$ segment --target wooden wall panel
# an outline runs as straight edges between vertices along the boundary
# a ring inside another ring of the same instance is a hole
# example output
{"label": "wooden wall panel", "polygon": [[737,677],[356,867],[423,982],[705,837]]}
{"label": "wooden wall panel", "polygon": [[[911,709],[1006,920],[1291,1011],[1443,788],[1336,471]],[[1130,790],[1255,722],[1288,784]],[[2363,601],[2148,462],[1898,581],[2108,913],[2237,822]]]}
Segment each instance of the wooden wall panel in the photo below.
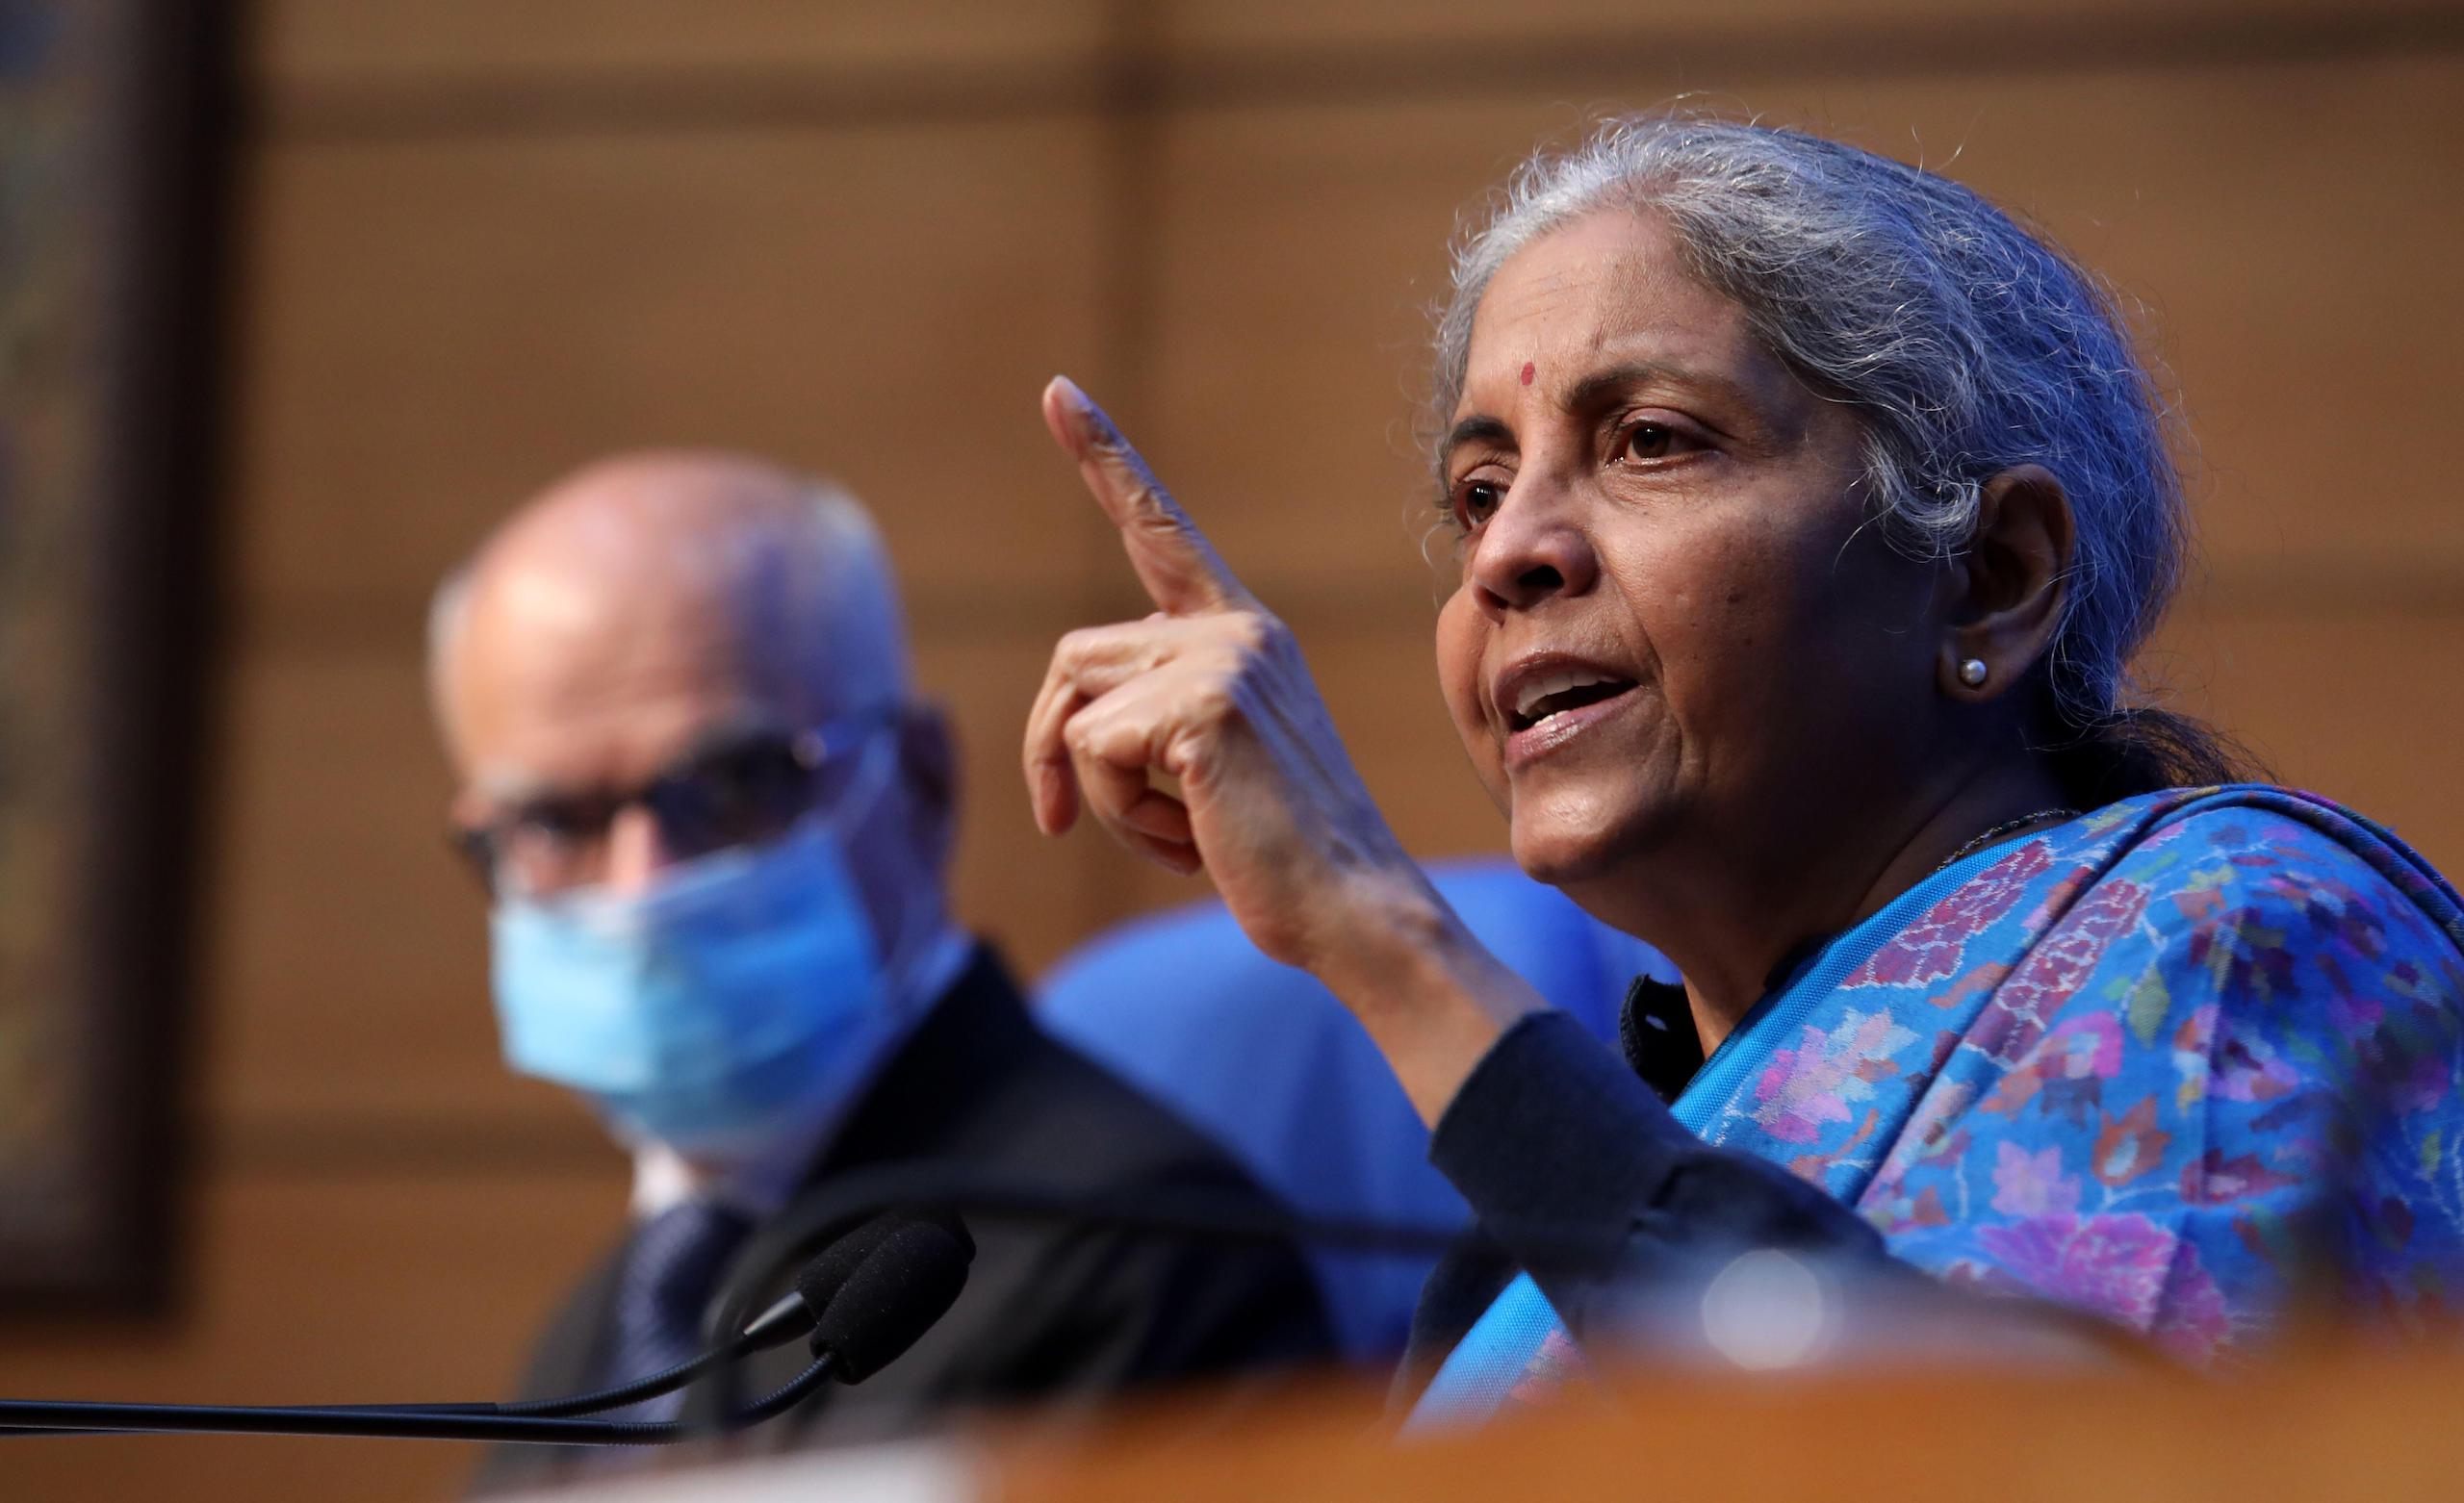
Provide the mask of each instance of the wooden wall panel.
{"label": "wooden wall panel", "polygon": [[962,825],[952,900],[958,918],[994,943],[1023,979],[1115,916],[1116,905],[1107,900],[1116,882],[1090,843],[1052,842],[1035,828],[1026,800],[1021,759],[1025,717],[1058,637],[1087,616],[1063,603],[1003,623],[981,634],[966,632],[962,616],[918,644],[918,679],[923,692],[943,701],[955,721],[962,757]]}
{"label": "wooden wall panel", "polygon": [[[1979,30],[2050,20],[2083,40],[2114,50],[2124,50],[2151,25],[2244,29],[2275,21],[2316,19],[2322,11],[2305,0],[2161,0],[2152,4],[2115,0],[2008,0],[1986,11],[1961,0],[1861,0],[1853,6],[1825,5],[1819,0],[1738,0],[1714,8],[1625,0],[1533,0],[1508,7],[1478,0],[1377,0],[1343,5],[1315,4],[1308,0],[1245,0],[1240,5],[1185,0],[1162,8],[1157,30],[1174,49],[1201,57],[1212,51],[1416,48],[1477,66],[1484,45],[1490,49],[1557,43],[1626,55],[1718,40],[1758,42],[1784,52],[1808,31],[1851,40],[1859,63],[1887,55],[1876,39],[1919,56],[1946,38],[1974,44]],[[2436,15],[2439,8],[2419,4],[2363,4],[2340,9],[2348,26],[2369,17]]]}
{"label": "wooden wall panel", "polygon": [[896,553],[928,586],[1033,596],[1072,587],[1093,519],[1074,505],[1035,412],[1034,393],[1055,368],[1093,364],[1102,265],[1094,131],[1087,122],[358,145],[272,145],[259,164],[241,479],[233,534],[239,598],[251,609],[402,613],[515,502],[571,466],[617,447],[668,445],[737,446],[845,479],[872,504]]}
{"label": "wooden wall panel", "polygon": [[2464,588],[2457,587],[2442,606],[2396,598],[2335,604],[2332,608],[2193,599],[2178,612],[2143,662],[2145,673],[2175,689],[2181,705],[2229,729],[2271,767],[2278,780],[2331,796],[2393,828],[2451,877],[2464,869],[2464,790],[2451,748],[2464,743]]}
{"label": "wooden wall panel", "polygon": [[[473,1166],[454,1176],[289,1178],[246,1174],[217,1177],[201,1193],[190,1259],[191,1307],[180,1325],[166,1329],[72,1324],[13,1330],[0,1349],[0,1392],[199,1402],[424,1401],[487,1397],[506,1390],[533,1331],[565,1285],[583,1268],[622,1215],[623,1185],[617,1176],[531,1175]],[[28,1500],[180,1499],[187,1503],[292,1498],[370,1500],[450,1497],[459,1488],[475,1453],[465,1444],[196,1437],[13,1439],[1,1473],[10,1498]]]}
{"label": "wooden wall panel", "polygon": [[1499,171],[1530,128],[1491,106],[1466,111],[1452,104],[1395,108],[1222,112],[1175,119],[1166,133],[1159,230],[1156,337],[1145,427],[1131,434],[1253,588],[1305,589],[1397,605],[1428,593],[1417,541],[1430,503],[1415,453],[1415,395],[1424,388],[1424,341],[1455,210]]}
{"label": "wooden wall panel", "polygon": [[254,64],[267,80],[279,85],[312,84],[339,89],[438,75],[535,83],[540,79],[620,78],[718,68],[777,73],[961,65],[1048,65],[1079,62],[1098,44],[1103,12],[1096,0],[832,0],[821,4],[762,0],[697,0],[682,10],[669,0],[265,0],[258,15]]}
{"label": "wooden wall panel", "polygon": [[515,1080],[495,1065],[496,1040],[485,987],[485,903],[444,838],[449,781],[432,738],[415,636],[384,653],[256,652],[234,666],[225,714],[220,828],[208,892],[207,1108],[217,1122],[277,1121],[347,1112],[554,1121],[568,1110],[547,1088]]}

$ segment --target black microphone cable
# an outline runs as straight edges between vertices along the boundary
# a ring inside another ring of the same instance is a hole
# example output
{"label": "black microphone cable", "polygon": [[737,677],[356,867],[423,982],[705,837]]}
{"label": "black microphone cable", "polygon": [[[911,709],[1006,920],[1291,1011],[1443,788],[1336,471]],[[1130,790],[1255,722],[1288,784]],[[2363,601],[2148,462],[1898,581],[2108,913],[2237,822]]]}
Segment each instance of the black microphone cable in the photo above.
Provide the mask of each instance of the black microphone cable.
{"label": "black microphone cable", "polygon": [[[679,1421],[629,1421],[487,1412],[480,1407],[432,1406],[427,1408],[166,1405],[103,1401],[0,1400],[0,1433],[24,1435],[202,1433],[478,1440],[502,1442],[667,1445],[703,1432]],[[792,1407],[833,1374],[838,1359],[827,1351],[787,1383],[731,1416],[736,1426],[757,1423]]]}
{"label": "black microphone cable", "polygon": [[788,1410],[830,1378],[858,1383],[904,1351],[944,1313],[963,1285],[974,1245],[956,1219],[894,1211],[874,1218],[833,1243],[800,1271],[796,1290],[749,1322],[729,1321],[738,1335],[671,1369],[595,1392],[551,1400],[492,1404],[295,1406],[167,1405],[103,1401],[0,1400],[0,1436],[133,1433],[220,1433],[629,1445],[666,1445],[706,1432],[706,1427],[680,1421],[616,1421],[577,1417],[671,1391],[707,1372],[808,1334],[814,1361],[789,1381],[741,1410],[730,1406],[717,1428],[732,1429],[761,1422]]}

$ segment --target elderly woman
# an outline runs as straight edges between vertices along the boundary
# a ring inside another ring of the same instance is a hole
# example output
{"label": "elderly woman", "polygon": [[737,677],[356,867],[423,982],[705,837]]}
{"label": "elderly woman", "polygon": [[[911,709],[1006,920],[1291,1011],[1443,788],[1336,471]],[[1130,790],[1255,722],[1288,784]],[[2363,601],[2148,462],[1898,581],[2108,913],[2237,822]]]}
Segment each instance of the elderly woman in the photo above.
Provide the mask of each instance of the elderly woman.
{"label": "elderly woman", "polygon": [[[1406,858],[1352,771],[1290,635],[1238,582],[1100,412],[1065,380],[1046,392],[1046,419],[1111,516],[1159,613],[1065,638],[1030,719],[1024,755],[1037,821],[1057,833],[1084,807],[1129,846],[1177,870],[1206,869],[1259,947],[1318,976],[1357,1013],[1435,1131],[1433,1156],[1475,1207],[1497,1256],[1454,1260],[1424,1296],[1424,1335],[1442,1358],[1423,1411],[1474,1416],[1578,1369],[1581,1338],[1634,1272],[1710,1249],[1784,1244],[2039,1296],[2106,1316],[2197,1363],[2263,1331],[2314,1274],[2403,1326],[2450,1308],[2464,1228],[2457,1094],[2464,925],[2454,890],[2390,833],[2319,798],[2243,781],[2202,729],[2125,700],[2125,668],[2175,586],[2186,523],[2156,396],[2094,282],[1959,184],[1838,144],[1764,127],[1656,115],[1613,122],[1574,152],[1529,162],[1461,253],[1437,348],[1439,504],[1457,540],[1460,582],[1437,621],[1438,674],[1457,730],[1526,869],[1677,960],[1684,986],[1630,996],[1622,1062],[1553,1014],[1472,941]],[[1621,1252],[1603,1265],[1561,1257],[1570,1235]]]}

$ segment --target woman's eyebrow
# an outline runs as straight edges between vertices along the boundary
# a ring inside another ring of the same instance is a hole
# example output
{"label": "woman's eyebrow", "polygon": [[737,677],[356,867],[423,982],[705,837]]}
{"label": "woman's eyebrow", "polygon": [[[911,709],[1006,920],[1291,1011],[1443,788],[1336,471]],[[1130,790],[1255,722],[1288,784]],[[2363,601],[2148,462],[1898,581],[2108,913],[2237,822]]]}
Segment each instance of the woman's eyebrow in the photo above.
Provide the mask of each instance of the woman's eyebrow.
{"label": "woman's eyebrow", "polygon": [[1567,392],[1562,403],[1568,410],[1582,411],[1601,404],[1626,388],[1641,385],[1680,386],[1703,391],[1722,400],[1753,408],[1748,390],[1732,380],[1714,373],[1648,361],[1635,360],[1580,377]]}
{"label": "woman's eyebrow", "polygon": [[1449,432],[1442,447],[1442,453],[1449,456],[1457,448],[1465,444],[1478,442],[1511,447],[1514,443],[1514,435],[1509,425],[1501,419],[1483,415],[1475,415],[1457,421]]}

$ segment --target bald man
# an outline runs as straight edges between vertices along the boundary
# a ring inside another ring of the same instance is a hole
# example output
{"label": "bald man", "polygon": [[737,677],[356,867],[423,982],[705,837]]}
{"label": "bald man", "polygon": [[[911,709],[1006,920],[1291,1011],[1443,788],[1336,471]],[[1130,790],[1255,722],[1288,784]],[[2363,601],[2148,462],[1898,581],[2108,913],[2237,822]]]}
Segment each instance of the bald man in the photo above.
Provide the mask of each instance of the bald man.
{"label": "bald man", "polygon": [[[1000,962],[953,921],[944,885],[956,821],[954,756],[946,724],[913,697],[892,573],[870,520],[842,493],[742,457],[674,452],[611,458],[564,480],[516,514],[439,591],[430,631],[433,708],[459,784],[450,816],[491,896],[492,983],[508,1065],[578,1093],[634,1158],[632,1225],[552,1324],[525,1387],[533,1396],[580,1390],[658,1371],[699,1350],[707,1306],[722,1286],[782,1274],[731,1266],[752,1232],[869,1167],[946,1162],[1091,1195],[1202,1192],[1261,1211],[1270,1203],[1230,1160],[1164,1109],[1037,1029]],[[956,1407],[1090,1399],[1142,1385],[1296,1363],[1324,1354],[1330,1341],[1306,1267],[1290,1249],[1201,1244],[976,1218],[977,1256],[960,1304],[913,1349],[859,1388],[826,1387],[781,1424],[867,1436],[911,1427]],[[486,1484],[534,1483],[578,1458],[530,1447],[495,1456]]]}

